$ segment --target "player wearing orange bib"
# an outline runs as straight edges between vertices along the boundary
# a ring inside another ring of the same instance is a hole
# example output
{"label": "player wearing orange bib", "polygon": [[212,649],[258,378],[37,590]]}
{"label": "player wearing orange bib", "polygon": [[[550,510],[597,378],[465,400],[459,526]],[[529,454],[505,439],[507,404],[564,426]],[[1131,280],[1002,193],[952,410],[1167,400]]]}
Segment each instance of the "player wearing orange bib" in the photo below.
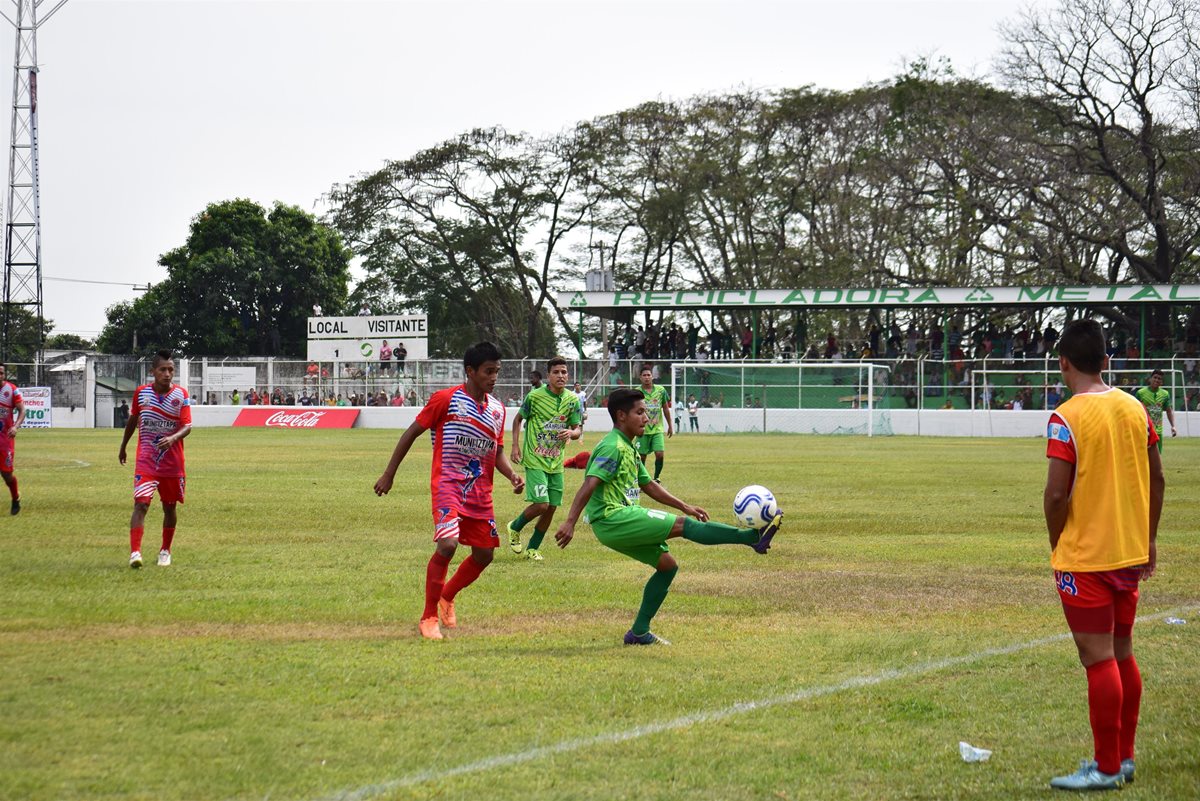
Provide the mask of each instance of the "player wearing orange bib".
{"label": "player wearing orange bib", "polygon": [[1064,612],[1087,675],[1089,714],[1094,744],[1094,759],[1083,761],[1078,772],[1053,778],[1050,783],[1053,788],[1072,790],[1115,789],[1133,780],[1135,737],[1143,685],[1131,643],[1138,598],[1138,582],[1153,575],[1156,564],[1156,536],[1165,483],[1157,445],[1158,435],[1144,407],[1128,394],[1105,384],[1100,375],[1106,364],[1105,338],[1098,322],[1080,319],[1067,325],[1059,344],[1060,370],[1073,396],[1051,414],[1047,434],[1048,477],[1044,494],[1044,512],[1052,550],[1051,563]]}
{"label": "player wearing orange bib", "polygon": [[158,492],[164,513],[161,548],[157,560],[157,566],[170,566],[171,550],[177,522],[176,505],[184,502],[185,480],[183,441],[191,432],[190,400],[186,390],[172,383],[176,367],[170,350],[159,350],[152,360],[153,382],[137,387],[119,451],[119,461],[123,466],[127,460],[126,447],[134,431],[138,432],[133,495],[134,506],[130,523],[130,568],[140,568],[143,562],[140,550],[144,529],[144,520],[154,495]]}

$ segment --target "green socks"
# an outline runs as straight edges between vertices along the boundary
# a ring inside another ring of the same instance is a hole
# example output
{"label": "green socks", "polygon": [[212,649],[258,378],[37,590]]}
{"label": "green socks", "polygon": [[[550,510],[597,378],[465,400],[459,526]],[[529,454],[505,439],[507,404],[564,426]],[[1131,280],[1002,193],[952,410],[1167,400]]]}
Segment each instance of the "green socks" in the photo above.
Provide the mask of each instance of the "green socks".
{"label": "green socks", "polygon": [[655,571],[645,585],[642,603],[631,630],[636,635],[644,634],[649,631],[650,621],[657,612],[668,593],[670,585],[678,571],[678,566],[668,571]]}
{"label": "green socks", "polygon": [[683,538],[697,543],[706,545],[727,544],[738,544],[751,545],[757,542],[759,538],[759,532],[752,529],[741,529],[718,522],[709,522],[705,523],[684,517]]}
{"label": "green socks", "polygon": [[523,511],[512,521],[511,525],[514,530],[521,531],[526,524],[530,521],[525,516]]}
{"label": "green socks", "polygon": [[662,472],[664,461],[663,457],[656,456],[655,460],[654,479],[657,480]]}
{"label": "green socks", "polygon": [[527,549],[532,550],[537,550],[540,546],[547,532],[535,528],[535,530],[528,544]]}

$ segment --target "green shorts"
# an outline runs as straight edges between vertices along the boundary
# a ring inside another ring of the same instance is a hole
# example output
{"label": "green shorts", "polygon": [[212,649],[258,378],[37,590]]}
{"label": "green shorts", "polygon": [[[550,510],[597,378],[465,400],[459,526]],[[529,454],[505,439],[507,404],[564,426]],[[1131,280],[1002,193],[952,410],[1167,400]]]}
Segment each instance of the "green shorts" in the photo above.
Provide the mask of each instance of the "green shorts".
{"label": "green shorts", "polygon": [[661,452],[665,450],[665,441],[664,434],[660,432],[655,434],[644,434],[637,439],[637,449],[640,455],[647,456],[656,452]]}
{"label": "green shorts", "polygon": [[678,516],[656,509],[647,509],[640,506],[631,506],[616,510],[600,521],[592,521],[592,528],[598,540],[607,547],[629,557],[655,568],[661,555],[668,552],[667,539]]}
{"label": "green shorts", "polygon": [[553,507],[561,506],[563,495],[563,473],[548,473],[536,468],[525,468],[525,500],[534,503],[547,503]]}

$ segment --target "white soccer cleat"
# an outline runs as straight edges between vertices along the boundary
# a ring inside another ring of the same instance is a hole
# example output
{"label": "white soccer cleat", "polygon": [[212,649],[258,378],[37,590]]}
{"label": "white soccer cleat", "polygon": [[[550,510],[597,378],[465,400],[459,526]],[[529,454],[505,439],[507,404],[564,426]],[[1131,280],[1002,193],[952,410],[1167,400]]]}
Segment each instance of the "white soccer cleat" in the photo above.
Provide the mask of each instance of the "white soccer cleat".
{"label": "white soccer cleat", "polygon": [[131,568],[136,569],[141,568],[143,564],[143,560],[140,551],[135,551],[130,554],[129,564]]}
{"label": "white soccer cleat", "polygon": [[159,552],[157,559],[157,566],[161,567],[170,566],[171,564],[171,555],[169,551],[164,549]]}

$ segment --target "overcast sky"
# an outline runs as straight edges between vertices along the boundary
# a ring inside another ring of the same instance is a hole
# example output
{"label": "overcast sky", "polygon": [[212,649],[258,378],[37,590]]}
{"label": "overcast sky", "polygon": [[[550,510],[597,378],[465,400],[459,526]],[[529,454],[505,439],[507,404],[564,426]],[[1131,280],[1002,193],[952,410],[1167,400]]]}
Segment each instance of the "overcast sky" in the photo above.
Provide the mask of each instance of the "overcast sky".
{"label": "overcast sky", "polygon": [[[70,0],[38,33],[42,240],[45,313],[59,331],[94,337],[104,325],[106,306],[138,295],[132,287],[70,283],[65,278],[152,284],[166,277],[158,255],[183,243],[190,220],[210,202],[245,196],[269,207],[276,199],[320,213],[319,198],[332,186],[474,127],[494,125],[542,134],[656,98],[675,98],[742,87],[771,89],[807,85],[843,90],[895,76],[908,58],[948,56],[959,74],[986,76],[999,46],[997,25],[1028,4],[1017,0],[553,0],[436,0]],[[12,33],[0,38],[5,65],[13,64]],[[44,0],[43,14],[58,1]]]}

